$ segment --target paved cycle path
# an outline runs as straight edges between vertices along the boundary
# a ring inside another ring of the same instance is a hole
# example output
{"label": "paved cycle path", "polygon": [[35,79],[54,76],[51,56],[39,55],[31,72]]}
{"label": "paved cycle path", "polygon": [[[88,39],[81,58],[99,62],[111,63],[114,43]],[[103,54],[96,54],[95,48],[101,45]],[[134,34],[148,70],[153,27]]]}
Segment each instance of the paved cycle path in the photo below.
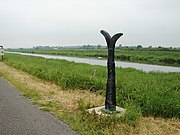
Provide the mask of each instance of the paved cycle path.
{"label": "paved cycle path", "polygon": [[33,105],[32,104],[27,98],[22,95],[24,94],[14,88],[10,85],[1,77],[0,78],[0,135],[72,135],[79,134],[69,128],[69,126],[53,117],[52,115],[46,112],[40,111],[37,106]]}

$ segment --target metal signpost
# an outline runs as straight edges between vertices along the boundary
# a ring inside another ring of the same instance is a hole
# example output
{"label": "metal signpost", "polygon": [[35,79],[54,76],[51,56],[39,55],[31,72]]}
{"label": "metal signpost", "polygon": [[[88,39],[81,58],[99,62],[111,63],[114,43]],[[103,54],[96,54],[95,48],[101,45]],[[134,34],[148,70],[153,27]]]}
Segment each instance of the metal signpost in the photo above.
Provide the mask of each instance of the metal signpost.
{"label": "metal signpost", "polygon": [[4,54],[4,50],[3,46],[0,46],[0,56],[2,56],[2,61],[3,59]]}
{"label": "metal signpost", "polygon": [[118,39],[123,35],[123,33],[119,33],[115,34],[112,38],[109,34],[109,33],[103,30],[100,31],[101,33],[105,38],[108,48],[108,60],[107,64],[108,72],[108,77],[106,87],[106,94],[105,107],[104,111],[108,112],[112,112],[116,111],[116,95],[115,78],[115,69],[114,54],[115,44]]}

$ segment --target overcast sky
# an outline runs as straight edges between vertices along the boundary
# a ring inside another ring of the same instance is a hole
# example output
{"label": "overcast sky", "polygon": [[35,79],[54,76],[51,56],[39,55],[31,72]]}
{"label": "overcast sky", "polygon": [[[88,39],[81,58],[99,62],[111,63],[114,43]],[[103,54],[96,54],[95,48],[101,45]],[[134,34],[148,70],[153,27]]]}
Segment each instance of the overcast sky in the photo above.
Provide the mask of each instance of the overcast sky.
{"label": "overcast sky", "polygon": [[112,35],[118,32],[122,32],[124,35],[118,40],[117,45],[121,44],[124,45],[136,45],[140,44],[144,46],[159,46],[159,45],[167,47],[180,47],[180,0],[0,0],[0,45],[3,45],[7,48],[14,48],[23,47],[25,48],[39,45],[60,46],[73,45],[96,44],[105,45],[105,40],[99,31],[102,29],[106,30]]}

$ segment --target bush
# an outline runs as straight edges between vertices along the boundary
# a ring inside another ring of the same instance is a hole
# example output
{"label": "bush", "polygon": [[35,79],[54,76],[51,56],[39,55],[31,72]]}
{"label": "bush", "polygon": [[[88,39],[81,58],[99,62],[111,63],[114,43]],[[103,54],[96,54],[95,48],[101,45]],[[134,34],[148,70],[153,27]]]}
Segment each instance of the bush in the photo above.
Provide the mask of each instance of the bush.
{"label": "bush", "polygon": [[177,61],[173,58],[164,58],[163,60],[165,64],[173,64]]}

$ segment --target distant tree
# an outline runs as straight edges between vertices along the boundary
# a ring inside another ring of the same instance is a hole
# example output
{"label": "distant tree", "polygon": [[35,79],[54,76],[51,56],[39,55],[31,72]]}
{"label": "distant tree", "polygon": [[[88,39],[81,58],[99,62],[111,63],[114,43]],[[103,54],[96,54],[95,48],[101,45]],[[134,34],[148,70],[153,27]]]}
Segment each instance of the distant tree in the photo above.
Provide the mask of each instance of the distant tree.
{"label": "distant tree", "polygon": [[135,48],[139,49],[143,48],[142,45],[137,45],[137,47]]}
{"label": "distant tree", "polygon": [[164,48],[162,46],[158,46],[158,49]]}
{"label": "distant tree", "polygon": [[150,49],[153,47],[151,46],[147,47]]}
{"label": "distant tree", "polygon": [[98,49],[102,49],[100,48],[103,46],[99,45],[97,47]]}
{"label": "distant tree", "polygon": [[121,43],[120,45],[115,48],[117,49],[121,49],[122,47]]}

